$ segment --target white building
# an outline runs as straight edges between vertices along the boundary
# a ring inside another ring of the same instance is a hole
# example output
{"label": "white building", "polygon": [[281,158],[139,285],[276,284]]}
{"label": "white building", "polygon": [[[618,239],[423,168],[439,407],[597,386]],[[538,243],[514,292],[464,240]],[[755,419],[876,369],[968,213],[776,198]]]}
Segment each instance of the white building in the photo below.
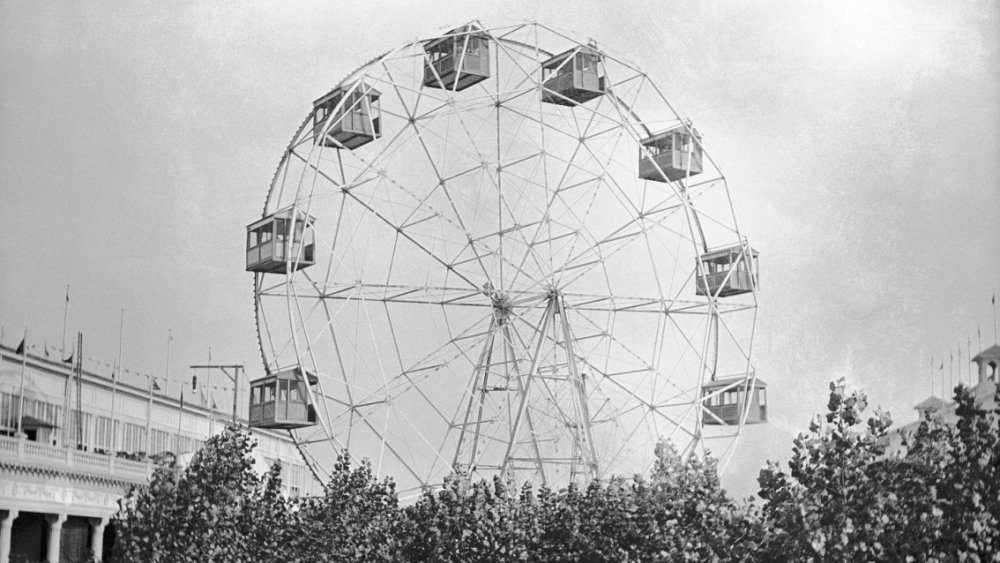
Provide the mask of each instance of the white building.
{"label": "white building", "polygon": [[[203,370],[200,381],[169,381],[126,370],[114,379],[115,367],[88,359],[82,362],[79,379],[74,375],[74,366],[30,347],[24,355],[17,348],[0,343],[0,563],[17,560],[75,561],[93,550],[99,557],[113,540],[113,526],[109,521],[117,509],[117,501],[129,486],[147,482],[155,466],[149,459],[173,455],[181,460],[189,459],[209,435],[221,431],[231,420],[235,401],[241,425],[246,426],[248,383],[241,379],[235,400],[231,381],[217,372],[212,381]],[[290,496],[319,494],[321,489],[286,433],[256,429],[258,466],[263,471],[276,460],[282,461],[285,491]]]}
{"label": "white building", "polygon": [[[932,395],[913,407],[920,414],[917,421],[893,429],[885,439],[886,450],[889,455],[905,455],[906,449],[905,445],[907,436],[915,434],[924,419],[929,413],[939,417],[942,422],[955,425],[959,420],[956,402]],[[996,409],[995,395],[1000,379],[998,368],[1000,364],[1000,345],[993,344],[970,360],[976,364],[977,376],[971,386],[977,404],[988,409]]]}

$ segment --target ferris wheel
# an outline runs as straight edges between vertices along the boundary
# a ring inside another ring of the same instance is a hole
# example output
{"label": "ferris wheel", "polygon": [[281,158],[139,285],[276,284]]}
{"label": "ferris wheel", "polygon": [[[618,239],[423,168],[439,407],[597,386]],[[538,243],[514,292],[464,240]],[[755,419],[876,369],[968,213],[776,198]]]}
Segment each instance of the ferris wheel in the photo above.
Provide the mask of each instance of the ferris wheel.
{"label": "ferris wheel", "polygon": [[739,229],[724,176],[703,149],[701,134],[675,111],[656,84],[635,65],[601,48],[535,22],[491,29],[475,22],[420,38],[365,63],[316,101],[281,158],[260,219],[247,227],[247,270],[253,272],[257,330],[266,375],[252,382],[250,425],[288,430],[313,472],[325,482],[338,452],[369,459],[380,474],[392,475],[402,493],[434,486],[454,470],[561,487],[570,481],[647,472],[657,440],[670,438],[683,452],[711,452],[726,461],[745,425],[766,420],[766,397],[751,361],[757,297],[757,255]]}

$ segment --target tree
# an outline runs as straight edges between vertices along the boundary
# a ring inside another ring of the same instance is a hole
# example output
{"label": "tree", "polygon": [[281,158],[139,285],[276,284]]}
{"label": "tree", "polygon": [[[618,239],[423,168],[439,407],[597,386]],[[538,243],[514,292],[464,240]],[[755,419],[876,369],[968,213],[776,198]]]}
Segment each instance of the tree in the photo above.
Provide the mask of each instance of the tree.
{"label": "tree", "polygon": [[905,436],[906,454],[888,456],[884,450],[891,417],[878,410],[866,419],[867,400],[863,392],[848,392],[842,381],[831,384],[828,412],[795,439],[787,472],[772,462],[759,474],[761,504],[732,502],[720,484],[715,460],[682,455],[667,441],[656,446],[656,462],[649,476],[616,477],[555,491],[543,486],[536,494],[529,484],[517,489],[501,478],[473,481],[461,473],[448,477],[440,489],[425,491],[413,505],[401,509],[392,480],[377,480],[367,460],[353,466],[346,452],[338,457],[322,497],[287,501],[281,494],[280,466],[276,464],[263,479],[252,470],[253,438],[235,426],[210,439],[187,468],[160,467],[148,486],[134,488],[123,501],[118,517],[117,561],[441,561],[445,562],[696,561],[1000,561],[1000,409],[978,406],[970,390],[956,388],[956,425],[928,416],[912,436]]}
{"label": "tree", "polygon": [[414,506],[404,508],[404,522],[401,532],[406,545],[401,555],[408,561],[534,561],[545,562],[691,560],[746,559],[754,550],[756,520],[752,509],[737,507],[721,488],[714,460],[701,461],[693,456],[684,458],[666,441],[657,448],[658,461],[650,479],[614,477],[582,486],[573,484],[558,492],[542,486],[536,496],[527,484],[517,491],[502,479],[472,482],[464,475],[449,476],[441,490],[425,492]]}
{"label": "tree", "polygon": [[977,405],[973,393],[961,385],[956,391],[957,414],[959,419],[956,425],[945,433],[950,447],[942,460],[932,466],[939,469],[932,487],[936,513],[940,515],[941,527],[936,537],[936,548],[941,555],[956,554],[960,560],[977,561],[1000,561],[1000,386],[996,387],[994,398],[995,409],[990,410]]}
{"label": "tree", "polygon": [[148,486],[133,487],[120,502],[120,509],[116,517],[118,535],[114,551],[115,561],[219,561],[280,560],[278,549],[289,534],[287,505],[280,493],[280,467],[275,466],[263,480],[253,470],[254,461],[250,454],[255,444],[251,436],[237,427],[228,427],[221,434],[211,437],[186,468],[161,467],[156,470]]}
{"label": "tree", "polygon": [[388,478],[378,482],[373,473],[370,464],[366,459],[353,469],[348,454],[343,452],[335,461],[330,481],[326,484],[323,497],[303,499],[297,504],[293,524],[292,540],[285,547],[302,561],[397,561],[401,539],[398,533],[400,515],[394,483]]}
{"label": "tree", "polygon": [[405,518],[401,532],[407,542],[402,554],[409,561],[497,562],[536,559],[532,554],[540,532],[536,515],[536,506],[530,485],[523,487],[519,493],[500,477],[472,482],[465,474],[455,474],[446,478],[441,490],[424,492],[415,504],[405,509]]}
{"label": "tree", "polygon": [[859,391],[848,394],[842,380],[830,385],[831,392],[825,422],[818,417],[812,421],[808,433],[800,434],[795,440],[787,475],[771,462],[760,474],[761,496],[766,502],[764,509],[765,537],[763,555],[778,560],[885,560],[919,553],[922,545],[909,546],[916,553],[899,553],[896,539],[900,529],[911,530],[910,516],[899,510],[903,505],[899,494],[904,488],[910,496],[907,502],[923,506],[928,493],[925,481],[911,479],[913,474],[906,466],[885,458],[885,438],[892,421],[888,414],[878,410],[864,424],[862,416],[867,407],[867,397]]}
{"label": "tree", "polygon": [[958,424],[951,426],[931,416],[922,421],[917,433],[906,440],[907,452],[901,458],[885,455],[886,436],[892,420],[879,410],[862,425],[867,399],[862,392],[847,393],[843,381],[832,383],[827,418],[814,420],[808,432],[797,437],[787,473],[771,462],[760,474],[761,496],[765,501],[763,512],[764,541],[758,557],[763,560],[843,561],[847,560],[936,561],[944,560],[997,561],[999,496],[998,445],[1000,412],[977,407],[970,391],[963,387],[956,388]]}
{"label": "tree", "polygon": [[725,493],[718,478],[716,461],[709,456],[703,461],[692,455],[683,458],[669,442],[664,441],[657,446],[655,467],[648,479],[638,475],[628,479],[614,476],[605,483],[593,482],[584,489],[573,486],[555,495],[543,490],[539,495],[540,521],[543,532],[538,560],[553,561],[593,560],[598,561],[684,561],[743,560],[752,552],[756,540],[754,512],[750,507],[738,507]]}

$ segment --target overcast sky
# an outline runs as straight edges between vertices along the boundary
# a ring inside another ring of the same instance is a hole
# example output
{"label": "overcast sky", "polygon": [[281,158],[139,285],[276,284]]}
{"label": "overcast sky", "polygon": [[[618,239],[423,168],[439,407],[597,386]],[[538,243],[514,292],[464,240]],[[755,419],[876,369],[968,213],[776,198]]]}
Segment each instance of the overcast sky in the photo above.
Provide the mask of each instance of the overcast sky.
{"label": "overcast sky", "polygon": [[910,407],[930,394],[931,355],[967,373],[967,337],[974,353],[994,340],[991,298],[1000,288],[1000,12],[996,2],[910,1],[848,2],[449,2],[445,3],[333,2],[0,2],[0,320],[7,345],[16,345],[26,325],[30,344],[60,344],[65,286],[70,283],[69,332],[84,331],[87,355],[111,363],[117,354],[120,309],[125,309],[125,368],[164,374],[167,331],[172,328],[174,367],[212,359],[247,363],[251,377],[262,373],[255,341],[251,275],[244,273],[244,225],[259,216],[269,182],[283,149],[316,98],[365,61],[416,36],[478,18],[489,27],[530,19],[568,29],[638,63],[703,134],[707,150],[726,173],[742,228],[761,252],[762,287],[756,358],[760,376],[769,383],[771,424],[753,430],[725,480],[738,494],[748,494],[763,459],[787,456],[791,436],[824,408],[828,382],[842,376],[905,422],[914,418]]}

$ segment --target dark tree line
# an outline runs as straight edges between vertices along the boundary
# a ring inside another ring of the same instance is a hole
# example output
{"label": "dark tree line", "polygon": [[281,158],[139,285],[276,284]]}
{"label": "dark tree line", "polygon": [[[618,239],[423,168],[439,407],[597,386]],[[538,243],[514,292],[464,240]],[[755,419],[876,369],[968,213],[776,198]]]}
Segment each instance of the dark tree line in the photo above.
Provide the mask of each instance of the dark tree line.
{"label": "dark tree line", "polygon": [[353,466],[345,455],[338,460],[322,498],[283,499],[279,465],[260,478],[251,467],[252,437],[236,427],[210,439],[185,470],[160,468],[148,486],[133,489],[121,503],[114,561],[197,561],[226,562],[261,561],[482,561],[1000,561],[1000,411],[978,407],[967,388],[956,389],[958,423],[953,426],[928,417],[906,441],[906,454],[887,457],[884,444],[892,420],[878,409],[866,418],[867,400],[862,392],[847,393],[842,383],[832,384],[827,414],[795,439],[787,469],[772,463],[761,471],[756,502],[736,502],[722,489],[713,459],[682,458],[668,442],[656,447],[657,462],[650,475],[611,479],[561,490],[514,488],[499,479],[473,481],[461,475],[450,476],[440,490],[424,493],[414,504],[401,507],[392,481],[376,479],[368,462]]}

